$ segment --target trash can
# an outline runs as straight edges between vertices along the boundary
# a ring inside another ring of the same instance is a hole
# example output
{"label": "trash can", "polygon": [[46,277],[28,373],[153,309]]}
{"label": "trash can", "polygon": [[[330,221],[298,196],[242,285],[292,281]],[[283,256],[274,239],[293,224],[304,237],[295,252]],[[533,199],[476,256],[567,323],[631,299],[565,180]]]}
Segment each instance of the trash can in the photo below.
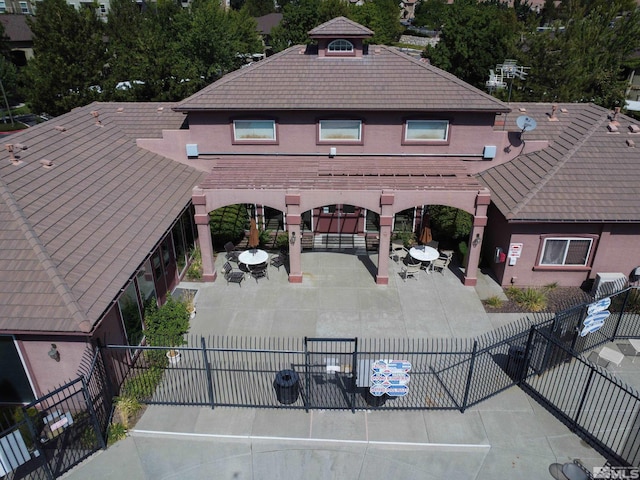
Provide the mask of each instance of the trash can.
{"label": "trash can", "polygon": [[508,351],[507,368],[507,373],[513,381],[519,381],[522,377],[524,372],[525,360],[525,347],[517,345],[515,346],[510,346]]}
{"label": "trash can", "polygon": [[373,395],[368,389],[363,392],[363,397],[367,405],[374,407],[379,407],[385,404],[386,400],[389,397],[385,394],[378,396]]}
{"label": "trash can", "polygon": [[273,384],[278,402],[286,405],[295,403],[297,401],[299,394],[299,376],[294,370],[282,370],[277,373]]}

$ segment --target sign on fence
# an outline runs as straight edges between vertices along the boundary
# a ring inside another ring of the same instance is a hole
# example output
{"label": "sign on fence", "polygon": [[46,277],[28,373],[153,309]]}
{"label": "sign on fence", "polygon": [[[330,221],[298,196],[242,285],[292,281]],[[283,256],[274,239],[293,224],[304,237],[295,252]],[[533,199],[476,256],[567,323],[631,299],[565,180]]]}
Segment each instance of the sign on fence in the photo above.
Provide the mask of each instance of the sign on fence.
{"label": "sign on fence", "polygon": [[408,384],[410,380],[409,372],[412,366],[411,363],[405,360],[377,360],[371,366],[371,372],[370,376],[371,384],[369,391],[374,396],[381,396],[385,394],[396,397],[408,394]]}

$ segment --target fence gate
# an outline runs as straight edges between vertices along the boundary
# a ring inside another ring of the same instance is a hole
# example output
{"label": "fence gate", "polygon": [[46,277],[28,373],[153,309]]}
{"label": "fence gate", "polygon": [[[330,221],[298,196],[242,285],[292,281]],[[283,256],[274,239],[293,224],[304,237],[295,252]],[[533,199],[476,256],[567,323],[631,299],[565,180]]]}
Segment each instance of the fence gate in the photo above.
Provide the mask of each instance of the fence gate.
{"label": "fence gate", "polygon": [[342,409],[346,407],[355,410],[355,396],[356,392],[355,383],[357,344],[357,338],[332,339],[324,338],[305,338],[305,371],[302,379],[302,387],[305,392],[307,405],[312,408],[325,409]]}

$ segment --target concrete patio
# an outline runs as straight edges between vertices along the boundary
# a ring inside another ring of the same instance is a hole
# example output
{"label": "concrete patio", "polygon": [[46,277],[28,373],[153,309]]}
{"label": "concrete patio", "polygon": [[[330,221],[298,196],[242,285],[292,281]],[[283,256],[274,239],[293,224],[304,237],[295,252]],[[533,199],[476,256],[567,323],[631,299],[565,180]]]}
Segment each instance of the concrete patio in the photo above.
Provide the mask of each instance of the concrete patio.
{"label": "concrete patio", "polygon": [[[93,457],[64,476],[70,479],[170,478],[299,479],[460,479],[493,480],[497,478],[550,479],[549,465],[579,459],[589,468],[603,465],[606,460],[517,387],[513,387],[461,413],[454,411],[303,411],[283,409],[217,408],[150,406],[127,438]],[[180,288],[197,288],[197,312],[190,333],[206,336],[335,337],[474,337],[516,320],[521,314],[486,314],[480,300],[503,292],[489,277],[478,278],[478,287],[463,287],[454,264],[443,274],[422,272],[418,279],[403,280],[398,274],[402,265],[393,263],[389,286],[374,284],[376,256],[325,252],[304,252],[303,257],[304,283],[289,285],[285,268],[269,270],[269,279],[246,278],[241,285],[227,284],[221,274],[214,284],[182,283]],[[609,369],[629,382],[640,381],[640,362],[626,355],[622,363]],[[215,264],[219,270],[225,260],[221,254]]]}

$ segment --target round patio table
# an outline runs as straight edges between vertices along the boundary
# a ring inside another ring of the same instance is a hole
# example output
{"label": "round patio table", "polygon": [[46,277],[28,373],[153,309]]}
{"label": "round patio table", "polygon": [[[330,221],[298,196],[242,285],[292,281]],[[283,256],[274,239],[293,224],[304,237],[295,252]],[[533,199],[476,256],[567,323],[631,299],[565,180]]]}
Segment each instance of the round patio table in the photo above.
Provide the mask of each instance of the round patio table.
{"label": "round patio table", "polygon": [[238,257],[238,261],[243,264],[252,266],[262,264],[267,262],[269,257],[267,252],[263,250],[259,249],[251,249],[240,253]]}
{"label": "round patio table", "polygon": [[434,260],[439,257],[439,253],[437,249],[427,246],[421,246],[413,247],[409,250],[409,254],[414,258],[422,262],[430,262]]}

